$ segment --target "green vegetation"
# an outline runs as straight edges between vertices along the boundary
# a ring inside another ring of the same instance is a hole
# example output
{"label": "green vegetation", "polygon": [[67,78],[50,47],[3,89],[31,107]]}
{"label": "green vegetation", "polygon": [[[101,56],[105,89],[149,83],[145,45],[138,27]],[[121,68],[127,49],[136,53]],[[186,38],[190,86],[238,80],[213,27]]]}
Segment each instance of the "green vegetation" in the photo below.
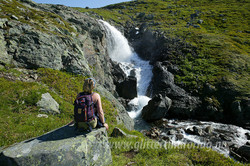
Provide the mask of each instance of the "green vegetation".
{"label": "green vegetation", "polygon": [[[11,20],[13,16],[16,16],[20,22],[27,24],[43,32],[49,33],[56,34],[60,36],[64,36],[65,34],[70,35],[71,32],[76,32],[76,30],[70,26],[72,25],[70,24],[60,17],[60,16],[53,13],[41,11],[42,10],[36,10],[32,8],[30,8],[22,4],[16,0],[7,0],[5,1],[1,1],[0,6],[0,18],[6,18],[10,20]],[[56,27],[59,29],[55,29],[51,27]]]}
{"label": "green vegetation", "polygon": [[[0,146],[8,146],[16,142],[19,142],[29,138],[36,137],[61,126],[65,125],[73,120],[73,102],[77,94],[81,91],[83,83],[86,78],[81,76],[50,69],[39,69],[36,71],[39,77],[40,82],[24,82],[16,80],[24,74],[23,73],[14,69],[5,70],[5,69],[0,71],[0,73],[2,72],[11,74],[11,80],[1,77],[0,80],[0,101],[1,99],[0,108],[0,121],[2,125],[0,127]],[[38,118],[37,116],[40,112],[36,104],[41,98],[41,94],[49,92],[58,103],[61,114],[55,115],[51,115],[47,118]],[[115,116],[117,115],[117,109],[102,95],[102,102],[105,112],[105,118],[110,126],[109,135],[117,123]]]}
{"label": "green vegetation", "polygon": [[[185,84],[189,89],[202,88],[204,82],[208,82],[214,85],[223,80],[233,84],[244,95],[249,95],[250,90],[249,83],[249,66],[250,62],[249,57],[250,50],[249,45],[250,41],[249,34],[249,14],[250,3],[243,0],[140,0],[114,5],[99,9],[76,9],[94,16],[101,16],[119,25],[124,26],[127,22],[131,22],[134,26],[138,26],[144,22],[148,23],[153,31],[161,31],[170,38],[179,38],[197,48],[198,57],[188,53],[182,57],[178,55],[171,55],[180,68],[181,74],[175,76],[176,82]],[[86,77],[71,74],[65,72],[48,69],[39,69],[35,71],[38,75],[38,80],[33,82],[22,82],[17,79],[25,74],[15,69],[1,69],[0,74],[6,73],[12,77],[5,77],[1,75],[0,80],[0,147],[5,146],[41,135],[56,128],[60,127],[72,121],[73,117],[73,102],[76,95],[81,91],[83,82]],[[102,95],[102,104],[105,111],[105,117],[110,128],[107,134],[110,136],[113,128],[117,126],[129,134],[138,136],[135,138],[110,138],[110,142],[112,146],[113,165],[242,165],[216,152],[206,148],[198,147],[158,148],[139,148],[140,145],[154,144],[155,142],[146,138],[139,132],[126,130],[124,126],[118,125],[116,120],[117,112],[117,108]],[[68,32],[75,32],[71,25],[56,14],[36,10],[25,6],[15,0],[9,1],[7,0],[0,3],[0,18],[4,18],[11,19],[12,15],[18,16],[18,20],[46,33],[55,33],[59,35],[64,35],[59,32],[49,28],[51,24],[61,30]],[[49,92],[55,100],[59,103],[61,114],[53,115],[49,115],[48,118],[38,118],[39,110],[35,103],[40,100],[42,93]],[[219,101],[213,96],[211,101],[207,98],[208,102],[213,102],[216,105],[220,105]],[[122,142],[130,146],[121,147],[117,147],[117,142]],[[5,14],[6,10],[10,14]]]}
{"label": "green vegetation", "polygon": [[232,84],[237,91],[241,92],[242,96],[249,96],[250,88],[249,75],[250,71],[249,69],[250,59],[249,55],[250,51],[249,42],[250,44],[250,31],[249,27],[250,3],[243,0],[166,0],[139,0],[112,5],[99,9],[85,9],[75,8],[78,10],[89,14],[96,17],[101,15],[106,21],[111,21],[118,25],[126,26],[128,22],[136,27],[143,23],[147,23],[152,31],[159,31],[164,33],[164,35],[170,38],[178,38],[196,48],[197,55],[184,52],[185,56],[176,54],[169,55],[170,60],[173,64],[177,64],[180,70],[179,74],[175,75],[175,81],[191,91],[203,88],[204,83],[209,83],[213,85],[217,85],[224,81],[228,82],[228,84]]}
{"label": "green vegetation", "polygon": [[244,165],[233,161],[233,159],[228,158],[208,148],[204,147],[195,146],[194,144],[188,144],[184,145],[174,146],[169,143],[163,145],[153,140],[143,138],[139,136],[136,138],[110,138],[109,140],[112,149],[112,153],[113,165],[156,165],[154,166],[163,165],[207,165]]}
{"label": "green vegetation", "polygon": [[[39,69],[35,71],[38,75],[39,82],[24,82],[18,81],[18,78],[23,76],[23,73],[15,69],[2,69],[0,73],[7,73],[12,76],[10,80],[3,77],[0,78],[0,84],[1,88],[0,93],[0,109],[0,121],[2,125],[0,127],[0,146],[8,146],[16,142],[18,142],[41,135],[56,128],[60,127],[70,122],[73,118],[73,100],[77,93],[81,91],[83,82],[86,77],[49,69]],[[109,139],[112,151],[113,165],[125,165],[130,163],[134,165],[157,165],[161,164],[174,165],[184,165],[188,164],[201,165],[242,165],[233,161],[233,160],[206,148],[198,147],[193,145],[189,146],[174,147],[169,144],[162,146],[155,141],[144,137],[143,134],[137,131],[129,131],[122,125],[117,125],[116,117],[117,113],[115,106],[102,95],[102,104],[105,111],[105,117],[110,128],[108,132],[109,137],[114,127],[119,127],[128,134],[136,136],[134,137],[123,138],[123,137]],[[60,105],[61,114],[55,115],[51,115],[47,118],[38,118],[37,116],[40,112],[36,104],[40,99],[42,94],[48,92],[52,95],[52,96]]]}

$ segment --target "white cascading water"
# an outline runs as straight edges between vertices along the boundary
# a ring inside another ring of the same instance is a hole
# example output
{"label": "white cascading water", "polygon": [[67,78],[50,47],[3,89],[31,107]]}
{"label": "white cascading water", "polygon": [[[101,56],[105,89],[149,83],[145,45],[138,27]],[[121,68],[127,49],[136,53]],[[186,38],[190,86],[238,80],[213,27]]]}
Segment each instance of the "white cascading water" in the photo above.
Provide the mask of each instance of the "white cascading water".
{"label": "white cascading water", "polygon": [[134,70],[136,74],[137,81],[137,85],[138,97],[135,98],[129,102],[129,106],[130,104],[132,107],[132,111],[128,112],[131,118],[137,118],[140,114],[143,107],[147,104],[150,99],[150,98],[146,96],[147,87],[148,87],[152,77],[152,66],[148,64],[150,63],[147,61],[145,61],[140,58],[132,49],[129,45],[127,39],[122,35],[120,31],[119,31],[108,23],[104,21],[101,20],[99,21],[103,24],[107,34],[107,42],[108,48],[107,48],[109,56],[110,56],[113,61],[119,62],[121,67],[128,77],[128,75],[130,75],[131,70]]}
{"label": "white cascading water", "polygon": [[[142,109],[148,102],[150,98],[146,96],[146,92],[152,77],[152,67],[147,60],[145,61],[138,57],[138,55],[133,51],[129,45],[127,40],[116,28],[112,26],[108,23],[104,21],[100,20],[101,23],[105,29],[107,34],[108,50],[109,55],[113,61],[119,62],[121,67],[128,77],[130,74],[131,70],[135,70],[137,81],[138,97],[133,99],[128,103],[132,106],[132,110],[129,113],[130,117],[135,120],[135,129],[140,130],[145,129],[149,129],[149,125],[140,118],[140,114]],[[186,144],[184,143],[192,142],[198,145],[209,145],[204,142],[203,138],[196,135],[192,135],[185,133],[184,129],[185,129],[191,126],[197,126],[199,127],[210,126],[214,128],[214,130],[232,131],[235,133],[232,139],[232,142],[240,146],[244,145],[247,141],[245,133],[250,133],[250,131],[237,126],[218,123],[210,122],[200,122],[203,124],[199,125],[195,124],[195,122],[186,121],[182,121],[177,123],[173,123],[174,128],[178,129],[182,128],[181,131],[184,137],[181,141],[176,140],[175,135],[171,140],[172,144],[175,145]],[[230,151],[222,146],[212,146],[211,148],[227,156],[228,156]],[[169,123],[170,124],[175,120],[170,120]]]}

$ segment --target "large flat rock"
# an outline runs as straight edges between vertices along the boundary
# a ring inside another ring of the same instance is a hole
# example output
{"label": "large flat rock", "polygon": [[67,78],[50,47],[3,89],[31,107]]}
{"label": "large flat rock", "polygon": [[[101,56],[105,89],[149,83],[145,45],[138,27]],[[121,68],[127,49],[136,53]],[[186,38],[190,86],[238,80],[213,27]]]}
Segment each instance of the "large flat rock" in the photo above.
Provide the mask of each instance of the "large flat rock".
{"label": "large flat rock", "polygon": [[96,129],[89,133],[85,132],[82,133],[76,132],[74,126],[67,125],[63,127],[58,129],[57,129],[39,137],[28,140],[15,144],[8,148],[3,150],[0,155],[0,162],[2,166],[25,166],[29,165],[38,166],[48,165],[53,166],[59,166],[98,165],[107,165],[112,163],[111,151],[109,145],[107,134],[105,128]]}

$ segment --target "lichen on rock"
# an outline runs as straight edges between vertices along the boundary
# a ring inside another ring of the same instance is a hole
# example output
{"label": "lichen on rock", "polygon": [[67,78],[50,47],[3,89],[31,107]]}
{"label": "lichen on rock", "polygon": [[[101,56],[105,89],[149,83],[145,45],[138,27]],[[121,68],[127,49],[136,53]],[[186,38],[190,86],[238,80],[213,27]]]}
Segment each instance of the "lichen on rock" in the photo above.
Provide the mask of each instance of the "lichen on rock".
{"label": "lichen on rock", "polygon": [[96,129],[89,133],[77,133],[74,126],[68,125],[60,128],[39,137],[24,141],[20,143],[14,145],[8,148],[3,150],[0,155],[0,161],[1,165],[5,166],[16,165],[22,166],[29,165],[56,165],[67,166],[72,165],[76,166],[85,165],[107,165],[112,163],[111,151],[109,145],[106,130],[105,128]]}

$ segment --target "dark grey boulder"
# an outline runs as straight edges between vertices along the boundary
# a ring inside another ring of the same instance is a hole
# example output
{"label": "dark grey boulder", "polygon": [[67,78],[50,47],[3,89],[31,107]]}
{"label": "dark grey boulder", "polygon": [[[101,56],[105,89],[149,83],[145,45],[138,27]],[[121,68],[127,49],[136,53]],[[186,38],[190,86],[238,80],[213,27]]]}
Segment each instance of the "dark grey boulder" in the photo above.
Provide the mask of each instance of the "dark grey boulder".
{"label": "dark grey boulder", "polygon": [[122,69],[120,65],[120,63],[113,62],[113,66],[112,73],[114,83],[116,84],[125,80],[126,76],[126,75]]}
{"label": "dark grey boulder", "polygon": [[40,137],[39,137],[21,142],[3,150],[0,155],[0,162],[2,166],[28,166],[26,165],[43,166],[47,165],[54,166],[67,166],[72,165],[76,166],[85,165],[108,165],[112,163],[111,151],[109,145],[106,130],[105,128],[96,129],[89,133],[76,133],[74,129],[76,127],[68,125],[48,133]]}
{"label": "dark grey boulder", "polygon": [[132,76],[129,76],[125,78],[125,80],[119,83],[117,83],[116,88],[117,91],[120,96],[126,99],[132,99],[136,97],[137,97],[137,81],[136,77]]}
{"label": "dark grey boulder", "polygon": [[202,136],[203,134],[203,130],[200,128],[195,126],[193,127],[194,133],[195,135]]}
{"label": "dark grey boulder", "polygon": [[174,75],[168,71],[168,65],[165,63],[160,62],[156,62],[154,65],[153,70],[153,77],[151,83],[151,88],[152,92],[150,92],[154,95],[158,94],[162,94],[163,96],[167,96],[173,101],[170,109],[168,113],[168,117],[171,118],[178,118],[182,119],[193,118],[195,117],[195,111],[198,110],[199,106],[200,106],[201,102],[198,98],[190,95],[183,89],[176,85],[175,86],[174,79]]}
{"label": "dark grey boulder", "polygon": [[214,130],[212,126],[208,126],[205,128],[205,132],[209,134],[211,134],[213,131]]}
{"label": "dark grey boulder", "polygon": [[238,148],[240,149],[237,149],[236,153],[237,151],[237,155],[238,153],[241,157],[245,157],[243,158],[247,159],[248,162],[250,162],[250,146],[248,145],[244,145],[240,147]]}
{"label": "dark grey boulder", "polygon": [[163,96],[159,94],[152,98],[153,99],[149,101],[148,105],[145,106],[142,110],[142,118],[147,121],[153,121],[160,120],[160,119],[165,117],[172,104],[172,100],[167,97],[163,97]]}

